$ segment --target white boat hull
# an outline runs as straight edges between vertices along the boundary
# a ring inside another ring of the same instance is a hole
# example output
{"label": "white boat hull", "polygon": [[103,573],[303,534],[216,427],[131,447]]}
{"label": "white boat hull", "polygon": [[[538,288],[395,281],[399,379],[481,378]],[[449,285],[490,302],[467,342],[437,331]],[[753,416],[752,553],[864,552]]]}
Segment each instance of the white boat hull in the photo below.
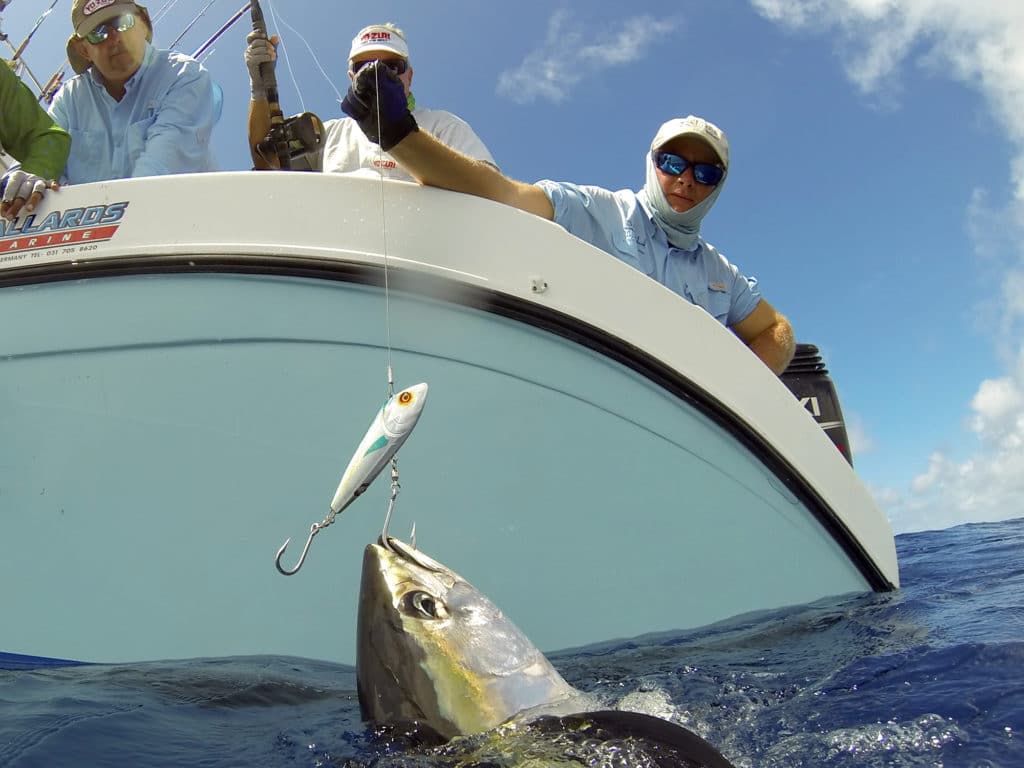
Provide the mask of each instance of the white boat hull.
{"label": "white boat hull", "polygon": [[[274,570],[273,555],[286,536],[299,543],[326,511],[339,473],[386,394],[388,322],[397,384],[429,382],[430,404],[400,455],[401,490],[391,531],[405,538],[413,521],[423,549],[473,579],[544,651],[711,622],[739,613],[898,584],[892,531],[846,462],[779,381],[711,317],[548,223],[488,202],[405,184],[303,174],[212,174],[87,185],[52,195],[43,213],[127,202],[111,238],[84,252],[50,245],[0,263],[0,327],[19,329],[0,344],[0,540],[5,541],[0,651],[93,662],[270,653],[352,662],[361,551],[380,531],[389,492],[387,473],[315,541],[301,573],[287,579]],[[382,288],[386,232],[389,302]],[[171,219],[167,200],[187,200]]]}

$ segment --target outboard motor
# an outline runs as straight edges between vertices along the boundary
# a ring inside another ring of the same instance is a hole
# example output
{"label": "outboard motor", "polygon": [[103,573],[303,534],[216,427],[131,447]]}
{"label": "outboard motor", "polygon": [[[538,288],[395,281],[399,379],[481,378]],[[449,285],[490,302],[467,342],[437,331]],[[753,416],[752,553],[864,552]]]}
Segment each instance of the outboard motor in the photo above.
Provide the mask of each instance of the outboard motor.
{"label": "outboard motor", "polygon": [[782,381],[814,417],[817,422],[851,465],[853,464],[852,453],[836,389],[821,358],[818,348],[814,344],[797,343],[794,358],[781,376]]}

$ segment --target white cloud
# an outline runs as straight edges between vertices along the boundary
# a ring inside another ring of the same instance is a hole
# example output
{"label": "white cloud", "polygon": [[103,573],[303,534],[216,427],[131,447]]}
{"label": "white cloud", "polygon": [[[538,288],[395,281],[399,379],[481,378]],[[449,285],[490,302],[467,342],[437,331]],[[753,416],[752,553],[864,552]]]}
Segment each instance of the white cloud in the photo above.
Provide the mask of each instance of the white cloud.
{"label": "white cloud", "polygon": [[[940,528],[970,520],[996,520],[1024,516],[1024,338],[1024,74],[1024,3],[998,0],[750,0],[761,15],[784,26],[804,32],[838,34],[841,61],[850,80],[866,94],[894,88],[901,67],[909,63],[958,82],[982,94],[993,121],[1006,135],[1014,151],[1008,171],[1014,186],[1014,199],[1003,209],[992,208],[984,191],[978,190],[964,220],[974,238],[980,266],[996,274],[1001,289],[992,316],[979,320],[998,330],[997,351],[1007,363],[1006,376],[982,381],[968,406],[967,437],[977,444],[969,458],[955,458],[946,451],[934,451],[926,468],[903,489],[874,489],[877,501],[888,512],[897,531]],[[956,364],[956,349],[949,349],[950,365]]]}
{"label": "white cloud", "polygon": [[545,99],[557,103],[565,100],[574,88],[584,79],[592,77],[609,68],[628,64],[641,58],[651,50],[651,43],[666,37],[677,27],[675,21],[642,16],[629,19],[614,25],[618,31],[612,35],[590,36],[572,24],[574,17],[566,10],[556,10],[550,18],[545,39],[537,49],[528,53],[520,65],[499,75],[497,93],[519,104],[531,103],[539,99]]}
{"label": "white cloud", "polygon": [[939,452],[932,455],[926,471],[914,479],[909,490],[880,489],[873,492],[881,508],[886,510],[895,529],[901,532],[938,529],[969,521],[996,521],[1024,516],[1024,450],[998,451],[980,455],[965,461],[957,461]]}
{"label": "white cloud", "polygon": [[873,438],[868,432],[862,419],[857,414],[853,414],[844,418],[846,429],[851,451],[855,459],[860,456],[874,452],[876,448],[876,444]]}
{"label": "white cloud", "polygon": [[879,505],[887,511],[897,531],[936,529],[967,521],[994,521],[1024,516],[1024,349],[1008,376],[982,381],[970,404],[969,428],[980,446],[968,459],[957,460],[940,451],[933,453],[925,470],[914,478],[906,491],[889,488],[875,489],[874,494]]}
{"label": "white cloud", "polygon": [[971,403],[974,414],[971,424],[972,429],[986,442],[1004,444],[1008,441],[1012,447],[1020,447],[1020,437],[1024,432],[1021,428],[1024,423],[1024,399],[1019,384],[1009,377],[983,381]]}
{"label": "white cloud", "polygon": [[1024,45],[1024,3],[999,0],[796,0],[751,0],[752,5],[765,17],[790,28],[812,31],[837,31],[844,45],[842,62],[850,79],[865,92],[876,90],[909,59],[978,90],[985,96],[994,116],[1020,151],[1013,162],[1012,176],[1016,184],[1018,199],[1024,202]]}

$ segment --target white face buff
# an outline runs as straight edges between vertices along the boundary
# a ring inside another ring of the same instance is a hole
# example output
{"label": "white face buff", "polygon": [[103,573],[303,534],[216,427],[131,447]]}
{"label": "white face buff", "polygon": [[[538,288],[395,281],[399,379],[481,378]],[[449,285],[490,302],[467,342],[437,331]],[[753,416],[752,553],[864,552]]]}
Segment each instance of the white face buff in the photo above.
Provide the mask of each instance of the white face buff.
{"label": "white face buff", "polygon": [[666,233],[669,241],[673,246],[685,250],[691,250],[696,246],[700,231],[700,223],[710,210],[719,195],[728,175],[727,170],[710,195],[701,202],[685,212],[679,212],[672,209],[663,191],[653,160],[653,151],[646,154],[646,180],[643,192],[656,221]]}

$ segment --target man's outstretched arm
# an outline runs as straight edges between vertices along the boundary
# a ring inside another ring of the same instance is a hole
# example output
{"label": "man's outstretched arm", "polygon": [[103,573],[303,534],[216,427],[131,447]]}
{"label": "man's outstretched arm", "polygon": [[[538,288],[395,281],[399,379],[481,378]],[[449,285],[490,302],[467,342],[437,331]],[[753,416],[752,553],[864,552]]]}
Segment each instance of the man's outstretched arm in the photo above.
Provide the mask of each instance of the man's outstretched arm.
{"label": "man's outstretched arm", "polygon": [[420,131],[409,110],[403,86],[395,75],[377,62],[361,69],[342,104],[342,109],[355,120],[368,138],[390,154],[420,183],[486,198],[512,206],[550,220],[554,212],[547,195],[538,187],[508,178],[491,165],[471,158],[452,149],[425,131]]}
{"label": "man's outstretched arm", "polygon": [[450,148],[425,131],[416,131],[408,136],[388,151],[420,183],[486,198],[512,206],[550,220],[554,214],[550,200],[541,188],[506,177],[488,163],[470,158]]}

